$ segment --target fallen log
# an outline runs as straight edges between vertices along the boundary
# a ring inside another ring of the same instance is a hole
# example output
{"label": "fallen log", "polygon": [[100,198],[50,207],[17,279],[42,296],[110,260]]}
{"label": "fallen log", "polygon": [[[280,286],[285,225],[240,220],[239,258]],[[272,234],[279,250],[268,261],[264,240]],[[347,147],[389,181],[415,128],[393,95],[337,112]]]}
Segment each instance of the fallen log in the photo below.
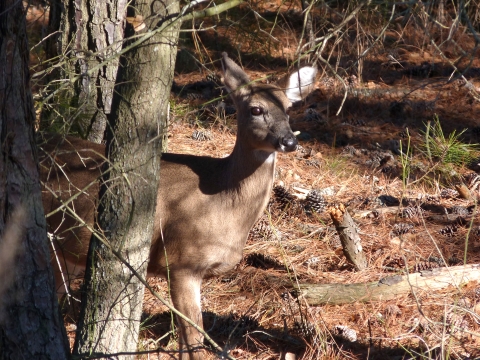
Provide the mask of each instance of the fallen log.
{"label": "fallen log", "polygon": [[472,281],[480,281],[480,264],[473,264],[462,266],[436,268],[406,275],[399,275],[389,276],[374,282],[355,284],[300,284],[295,287],[295,293],[298,297],[306,300],[309,305],[335,304],[335,305],[358,302],[364,302],[388,300],[393,299],[399,296],[421,291],[431,292],[451,286],[457,287]]}

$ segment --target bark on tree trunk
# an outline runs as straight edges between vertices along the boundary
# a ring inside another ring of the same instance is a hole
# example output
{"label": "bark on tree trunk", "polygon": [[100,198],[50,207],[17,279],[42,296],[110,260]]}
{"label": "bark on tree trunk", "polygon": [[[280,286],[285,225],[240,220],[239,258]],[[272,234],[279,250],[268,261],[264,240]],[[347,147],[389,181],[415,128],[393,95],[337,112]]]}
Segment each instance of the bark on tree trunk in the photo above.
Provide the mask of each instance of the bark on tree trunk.
{"label": "bark on tree trunk", "polygon": [[[59,8],[56,3],[53,4],[50,22],[50,29],[60,29],[60,39],[57,54],[65,54],[67,60],[62,78],[72,78],[79,74],[83,75],[80,80],[74,83],[71,96],[74,100],[72,106],[77,110],[72,116],[77,123],[81,132],[88,140],[99,143],[103,140],[108,116],[110,114],[113,95],[113,90],[117,76],[119,59],[113,55],[122,48],[124,32],[124,21],[126,12],[127,0],[78,0],[74,1],[62,0],[64,11],[59,14]],[[101,67],[93,73],[86,73],[108,58],[112,58],[106,65]],[[53,57],[51,44],[49,54]]]}
{"label": "bark on tree trunk", "polygon": [[[179,26],[178,22],[171,25],[164,31],[157,34],[141,45],[131,50],[122,58],[118,84],[116,88],[107,130],[107,153],[111,163],[107,181],[102,188],[99,210],[99,226],[114,249],[120,252],[139,273],[145,276],[153,227],[160,161],[161,137],[166,121],[169,96],[173,75]],[[80,317],[79,329],[74,350],[75,354],[134,352],[137,346],[144,287],[104,244],[92,238],[85,280],[84,308]],[[179,2],[173,0],[161,2],[148,0],[134,2],[129,10],[138,12],[130,17],[143,16],[147,30],[169,23],[169,16],[179,12]],[[127,26],[127,35],[132,35],[132,26]]]}
{"label": "bark on tree trunk", "polygon": [[0,269],[0,359],[66,359],[69,349],[65,331],[60,315],[54,288],[46,230],[45,218],[43,214],[34,131],[35,116],[32,97],[30,90],[28,62],[29,58],[26,34],[25,14],[22,2],[14,0],[5,0],[0,2],[0,261],[2,265]]}

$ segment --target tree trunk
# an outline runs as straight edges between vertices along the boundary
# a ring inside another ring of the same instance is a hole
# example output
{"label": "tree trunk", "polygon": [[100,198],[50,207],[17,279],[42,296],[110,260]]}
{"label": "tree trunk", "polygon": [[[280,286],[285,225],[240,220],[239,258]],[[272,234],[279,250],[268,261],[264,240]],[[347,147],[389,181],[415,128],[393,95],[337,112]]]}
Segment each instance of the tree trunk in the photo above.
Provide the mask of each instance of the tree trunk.
{"label": "tree trunk", "polygon": [[[56,49],[57,54],[66,56],[65,70],[61,77],[70,79],[82,73],[80,80],[74,82],[74,88],[70,90],[73,101],[71,105],[75,110],[70,116],[83,136],[94,142],[99,143],[103,140],[108,116],[110,114],[115,82],[117,76],[119,60],[115,55],[122,47],[124,32],[124,21],[126,12],[127,0],[78,0],[74,1],[62,0],[64,11],[59,12],[58,2],[53,2],[50,23],[50,30],[59,29],[61,34],[58,49]],[[87,72],[109,58],[111,58],[106,65],[89,74]],[[50,57],[54,56],[51,43],[47,43]]]}
{"label": "tree trunk", "polygon": [[55,295],[46,230],[45,218],[43,214],[34,131],[35,116],[32,97],[29,86],[28,51],[24,8],[21,1],[11,0],[0,1],[0,177],[0,277],[0,359],[66,359],[69,352],[66,335],[58,308],[57,299]]}
{"label": "tree trunk", "polygon": [[[169,97],[173,77],[179,26],[178,22],[168,26],[166,31],[160,32],[141,45],[127,52],[122,59],[107,132],[107,155],[111,162],[106,181],[102,187],[99,208],[98,225],[113,249],[117,250],[139,273],[145,276],[153,230],[153,218],[155,210],[160,161],[161,137],[166,121]],[[80,317],[79,329],[74,350],[76,354],[135,352],[138,338],[144,287],[112,253],[108,246],[92,237],[87,268],[83,300],[84,308]],[[130,18],[140,15],[145,19],[146,30],[169,24],[169,16],[177,14],[179,10],[179,2],[173,0],[161,2],[147,0],[134,2],[129,10],[137,14],[129,14]],[[133,35],[133,27],[128,24],[126,35]],[[138,35],[146,32],[136,27]]]}

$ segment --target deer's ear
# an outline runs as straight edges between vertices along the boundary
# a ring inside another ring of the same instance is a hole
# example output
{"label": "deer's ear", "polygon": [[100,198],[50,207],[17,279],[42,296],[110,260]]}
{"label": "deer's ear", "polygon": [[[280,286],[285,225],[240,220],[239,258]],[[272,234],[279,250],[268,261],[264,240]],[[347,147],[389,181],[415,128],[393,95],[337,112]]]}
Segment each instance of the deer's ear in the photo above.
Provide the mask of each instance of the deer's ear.
{"label": "deer's ear", "polygon": [[[250,80],[248,76],[233,60],[229,58],[226,52],[221,53],[223,57],[222,61],[222,65],[224,74],[224,83],[227,88],[228,92],[231,93],[244,87],[250,83]],[[246,87],[244,91],[247,91]]]}
{"label": "deer's ear", "polygon": [[315,67],[310,66],[306,66],[299,69],[291,74],[280,80],[278,84],[281,88],[285,89],[285,93],[288,99],[292,102],[300,101],[313,91],[315,84],[316,77],[318,69]]}

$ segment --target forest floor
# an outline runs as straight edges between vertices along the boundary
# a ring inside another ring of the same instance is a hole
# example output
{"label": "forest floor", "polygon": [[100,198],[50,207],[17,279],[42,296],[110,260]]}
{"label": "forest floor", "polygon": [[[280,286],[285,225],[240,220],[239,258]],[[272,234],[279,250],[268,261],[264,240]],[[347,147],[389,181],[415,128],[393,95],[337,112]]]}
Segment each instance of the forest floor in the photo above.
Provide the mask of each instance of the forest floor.
{"label": "forest floor", "polygon": [[[279,153],[272,200],[264,215],[250,233],[242,260],[231,273],[204,281],[202,294],[205,328],[211,337],[238,359],[380,359],[439,358],[472,359],[480,357],[480,284],[472,282],[435,291],[428,288],[412,288],[410,293],[389,300],[365,302],[346,300],[344,304],[310,305],[293,291],[297,284],[349,284],[373,282],[392,275],[411,273],[438,268],[480,263],[480,219],[476,205],[480,195],[480,156],[474,157],[462,167],[449,166],[425,155],[426,123],[434,124],[437,116],[446,138],[455,131],[463,144],[480,143],[480,57],[477,50],[464,79],[451,79],[452,66],[431,47],[407,46],[414,36],[405,32],[396,40],[397,33],[391,31],[389,42],[398,46],[375,52],[362,63],[362,79],[352,71],[340,74],[348,87],[348,94],[343,104],[345,89],[339,80],[321,66],[314,93],[289,111],[292,129],[298,132],[300,147],[295,153]],[[181,47],[171,100],[171,117],[168,132],[168,152],[224,157],[230,153],[235,141],[235,111],[228,99],[212,101],[217,90],[207,73],[183,58],[186,49]],[[294,31],[271,32],[282,45],[269,50],[267,57],[251,50],[258,45],[248,39],[240,44],[241,31],[233,32],[230,27],[217,26],[215,30],[199,32],[197,38],[212,59],[218,59],[224,49],[243,66],[252,79],[276,78],[284,72],[296,47]],[[140,350],[173,349],[178,345],[172,331],[172,316],[161,302],[146,292]],[[367,270],[356,271],[343,254],[341,242],[324,205],[344,203],[356,223],[368,262]],[[306,202],[294,195],[302,192],[316,190],[320,199],[317,211],[305,210]],[[148,281],[158,293],[168,299],[166,280],[154,278]],[[70,336],[74,334],[75,322],[67,315],[65,320]],[[454,187],[463,184],[468,188],[472,198],[468,199]],[[265,15],[274,2],[264,2],[257,10]],[[149,359],[172,357],[160,352],[142,356]],[[396,211],[385,212],[380,209],[392,208]],[[467,61],[456,65],[466,67]],[[393,53],[398,61],[390,60]],[[456,219],[445,218],[447,213]]]}
{"label": "forest floor", "polygon": [[[422,177],[433,166],[421,152],[427,122],[437,114],[445,133],[467,129],[460,140],[467,143],[480,143],[479,123],[480,106],[459,83],[448,83],[447,75],[417,76],[411,73],[424,66],[421,62],[408,64],[406,69],[385,69],[382,75],[365,83],[353,85],[340,116],[335,116],[342,93],[320,78],[314,93],[290,111],[292,129],[300,132],[300,149],[293,153],[279,154],[275,182],[286,190],[273,192],[270,206],[250,234],[242,261],[230,274],[204,281],[202,293],[205,327],[210,335],[238,359],[277,359],[294,354],[299,358],[343,358],[372,359],[435,358],[447,348],[453,358],[474,358],[479,356],[480,285],[473,281],[461,287],[450,286],[435,292],[426,287],[388,301],[350,302],[340,305],[311,306],[292,296],[295,283],[326,284],[350,284],[377,281],[389,275],[411,273],[440,267],[480,263],[480,224],[475,205],[479,195],[479,175],[467,167],[455,169],[459,173],[442,182],[432,176]],[[229,154],[235,141],[235,115],[222,116],[211,106],[203,106],[202,87],[209,81],[197,73],[176,75],[174,89],[184,89],[180,94],[172,94],[173,114],[169,128],[168,151],[220,157]],[[356,272],[343,255],[341,243],[328,213],[320,211],[310,215],[305,210],[305,202],[295,197],[299,189],[319,191],[325,203],[346,203],[358,227],[368,265],[366,270]],[[145,322],[142,337],[146,348],[162,344],[168,347],[169,337],[157,342],[170,328],[171,318],[165,307],[148,293],[145,297]],[[403,168],[398,143],[402,141],[404,152],[409,140],[413,151],[409,163],[411,175],[404,184],[402,180]],[[469,200],[463,199],[454,187],[463,181],[474,196]],[[153,288],[168,298],[166,282],[160,279],[150,279]],[[270,75],[247,63],[245,67],[253,79]],[[435,215],[458,214],[456,221],[449,221]],[[396,206],[398,211],[383,213],[377,209]],[[470,79],[479,89],[480,78]],[[442,181],[445,176],[435,172]]]}

